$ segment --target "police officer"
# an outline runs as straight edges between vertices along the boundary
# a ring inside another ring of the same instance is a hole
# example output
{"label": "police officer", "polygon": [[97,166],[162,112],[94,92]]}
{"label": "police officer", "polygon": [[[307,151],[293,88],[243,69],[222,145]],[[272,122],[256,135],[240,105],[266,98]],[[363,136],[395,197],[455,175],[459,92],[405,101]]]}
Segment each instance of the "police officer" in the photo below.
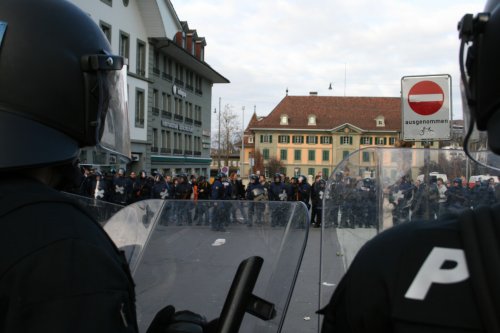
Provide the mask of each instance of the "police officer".
{"label": "police officer", "polygon": [[[457,214],[444,215],[432,223],[405,223],[383,232],[367,243],[358,253],[336,290],[328,306],[320,312],[325,314],[322,332],[500,332],[500,291],[498,284],[500,273],[498,262],[500,255],[499,240],[500,206],[481,206],[474,210],[466,209]],[[474,16],[469,14],[464,16],[459,25],[461,43],[459,59],[463,85],[465,128],[468,132],[464,141],[464,149],[470,158],[475,158],[474,149],[481,148],[484,157],[488,150],[491,156],[480,161],[498,168],[500,147],[500,0],[491,0],[486,3],[485,12]],[[487,133],[487,141],[470,140],[473,132]]]}
{"label": "police officer", "polygon": [[113,186],[112,188],[113,198],[114,203],[122,205],[126,205],[130,190],[129,181],[125,176],[125,171],[123,168],[119,168],[118,172],[116,174],[113,178],[112,182]]}
{"label": "police officer", "polygon": [[[269,189],[269,201],[275,201],[280,202],[287,201],[288,196],[286,191],[286,187],[282,180],[280,173],[276,173],[273,179],[274,181],[270,184]],[[281,226],[285,225],[286,221],[283,221],[282,217],[283,215],[283,209],[286,209],[286,207],[278,205],[271,205],[271,225],[276,226],[280,225]]]}
{"label": "police officer", "polygon": [[[2,228],[0,243],[2,255],[0,262],[0,314],[1,330],[7,332],[137,332],[134,286],[126,261],[108,236],[86,209],[60,193],[58,189],[74,181],[79,172],[77,162],[81,147],[94,146],[99,150],[111,151],[124,159],[130,158],[130,143],[125,103],[126,71],[124,58],[112,54],[110,45],[98,25],[85,13],[68,1],[56,0],[1,0],[0,8],[0,149],[4,155],[0,161],[0,224]],[[150,332],[166,331],[176,316],[172,307],[167,307],[161,314]]]}
{"label": "police officer", "polygon": [[100,171],[96,171],[90,176],[91,180],[90,183],[92,198],[99,200],[108,201],[109,197],[108,188],[107,182]]}
{"label": "police officer", "polygon": [[169,190],[169,186],[161,173],[157,173],[154,178],[154,183],[151,189],[151,198],[154,199],[163,199],[161,200],[171,199]]}
{"label": "police officer", "polygon": [[214,200],[221,201],[215,203],[211,214],[211,218],[212,230],[217,231],[225,231],[224,222],[225,213],[222,200],[225,200],[225,188],[223,183],[223,179],[224,175],[222,173],[218,173],[214,178],[214,181],[211,187],[211,199]]}
{"label": "police officer", "polygon": [[311,217],[311,224],[317,228],[321,226],[322,211],[323,199],[324,191],[325,193],[326,184],[325,180],[322,179],[321,175],[316,175],[314,183],[311,190],[311,200],[312,204]]}
{"label": "police officer", "polygon": [[267,194],[265,189],[259,181],[259,176],[252,174],[249,177],[249,184],[246,190],[246,200],[251,201],[256,201],[249,204],[248,209],[248,226],[253,226],[254,222],[258,223],[262,223],[263,209],[264,208],[256,203],[263,200],[267,200]]}
{"label": "police officer", "polygon": [[298,184],[297,188],[298,196],[298,201],[301,201],[305,203],[308,209],[312,208],[311,207],[310,200],[311,191],[311,187],[309,183],[307,181],[307,177],[301,174],[298,178]]}

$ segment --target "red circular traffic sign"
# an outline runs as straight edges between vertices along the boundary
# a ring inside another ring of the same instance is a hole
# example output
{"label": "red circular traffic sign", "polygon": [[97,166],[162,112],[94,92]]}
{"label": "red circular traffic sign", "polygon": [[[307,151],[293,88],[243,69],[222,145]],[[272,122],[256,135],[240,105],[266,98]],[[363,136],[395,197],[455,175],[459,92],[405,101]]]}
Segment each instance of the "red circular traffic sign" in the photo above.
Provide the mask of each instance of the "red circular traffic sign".
{"label": "red circular traffic sign", "polygon": [[421,81],[417,83],[409,90],[408,95],[408,102],[412,110],[418,114],[426,116],[431,115],[435,113],[440,110],[444,102],[444,93],[441,87],[436,83],[432,81]]}

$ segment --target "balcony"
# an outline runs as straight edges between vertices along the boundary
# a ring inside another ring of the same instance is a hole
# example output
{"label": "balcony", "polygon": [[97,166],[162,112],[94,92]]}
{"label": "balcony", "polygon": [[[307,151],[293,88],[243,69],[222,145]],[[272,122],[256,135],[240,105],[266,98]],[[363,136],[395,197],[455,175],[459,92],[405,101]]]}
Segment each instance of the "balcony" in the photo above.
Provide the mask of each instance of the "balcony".
{"label": "balcony", "polygon": [[194,156],[201,156],[201,151],[194,151]]}
{"label": "balcony", "polygon": [[154,67],[153,68],[153,73],[156,75],[160,75],[160,70],[158,68]]}
{"label": "balcony", "polygon": [[188,84],[187,83],[186,88],[187,90],[192,91],[194,90],[193,86]]}
{"label": "balcony", "polygon": [[166,73],[167,72],[162,72],[162,78],[169,81],[172,81],[172,77],[171,75]]}
{"label": "balcony", "polygon": [[151,147],[151,152],[158,152],[159,150],[159,148],[154,146]]}
{"label": "balcony", "polygon": [[164,110],[162,110],[161,115],[162,117],[170,119],[172,118],[172,113],[168,111]]}
{"label": "balcony", "polygon": [[199,126],[203,125],[202,124],[202,122],[198,120],[194,120],[194,125]]}
{"label": "balcony", "polygon": [[175,80],[175,84],[179,85],[180,86],[184,86],[184,82],[181,80],[176,78]]}
{"label": "balcony", "polygon": [[193,124],[193,119],[187,117],[184,119],[185,123],[192,124]]}
{"label": "balcony", "polygon": [[193,155],[193,151],[189,150],[185,150],[184,153],[186,155]]}
{"label": "balcony", "polygon": [[203,95],[203,93],[201,89],[195,89],[196,94],[201,95]]}
{"label": "balcony", "polygon": [[146,72],[145,71],[143,68],[139,68],[136,70],[136,74],[140,76],[145,77]]}
{"label": "balcony", "polygon": [[152,107],[152,114],[155,116],[159,116],[160,110],[159,112],[159,108],[155,107]]}
{"label": "balcony", "polygon": [[177,114],[174,115],[174,120],[183,121],[184,119],[185,118],[181,115]]}
{"label": "balcony", "polygon": [[162,148],[164,147],[160,148],[160,152],[163,154],[169,154],[171,153],[171,149],[169,148]]}
{"label": "balcony", "polygon": [[173,154],[176,155],[182,155],[183,153],[182,149],[173,149]]}

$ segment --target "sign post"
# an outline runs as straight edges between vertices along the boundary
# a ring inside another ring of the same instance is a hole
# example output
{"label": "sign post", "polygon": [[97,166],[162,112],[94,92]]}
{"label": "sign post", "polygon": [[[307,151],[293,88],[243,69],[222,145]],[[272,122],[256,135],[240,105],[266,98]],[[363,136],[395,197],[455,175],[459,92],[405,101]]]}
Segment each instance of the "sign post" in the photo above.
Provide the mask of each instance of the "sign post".
{"label": "sign post", "polygon": [[401,79],[402,119],[402,141],[420,141],[449,140],[451,136],[451,76],[446,74],[444,75],[412,76],[406,76]]}

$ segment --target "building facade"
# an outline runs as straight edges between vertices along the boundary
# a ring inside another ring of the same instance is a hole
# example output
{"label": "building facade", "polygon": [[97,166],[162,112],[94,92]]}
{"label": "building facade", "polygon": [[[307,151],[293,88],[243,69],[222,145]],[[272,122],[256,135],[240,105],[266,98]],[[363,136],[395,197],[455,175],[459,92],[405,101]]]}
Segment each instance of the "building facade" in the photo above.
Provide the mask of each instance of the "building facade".
{"label": "building facade", "polygon": [[[245,132],[245,148],[240,157],[244,166],[244,176],[258,172],[269,175],[265,164],[272,159],[279,160],[283,165],[282,172],[288,176],[302,175],[313,176],[320,174],[326,179],[341,160],[358,149],[375,146],[387,147],[394,146],[399,142],[401,129],[401,99],[397,97],[343,97],[319,96],[312,92],[310,96],[286,96],[269,115],[263,118],[253,116]],[[361,176],[369,176],[376,171],[371,170],[374,156],[367,152],[361,154],[361,165],[365,164],[366,168]],[[264,170],[255,170],[257,151],[263,160]],[[432,143],[431,147],[437,147],[437,143]]]}
{"label": "building facade", "polygon": [[[211,92],[213,83],[228,83],[229,81],[209,66],[204,60],[206,42],[203,37],[198,37],[196,30],[189,29],[187,22],[180,21],[170,1],[166,0],[71,0],[97,22],[110,42],[114,52],[128,59],[128,98],[132,161],[128,168],[135,171],[144,170],[151,172],[157,170],[169,173],[185,172],[203,174],[208,174],[210,164]],[[101,168],[111,168],[124,167],[116,157],[108,154],[104,156],[90,150],[83,150],[80,159],[82,163],[97,165]]]}

